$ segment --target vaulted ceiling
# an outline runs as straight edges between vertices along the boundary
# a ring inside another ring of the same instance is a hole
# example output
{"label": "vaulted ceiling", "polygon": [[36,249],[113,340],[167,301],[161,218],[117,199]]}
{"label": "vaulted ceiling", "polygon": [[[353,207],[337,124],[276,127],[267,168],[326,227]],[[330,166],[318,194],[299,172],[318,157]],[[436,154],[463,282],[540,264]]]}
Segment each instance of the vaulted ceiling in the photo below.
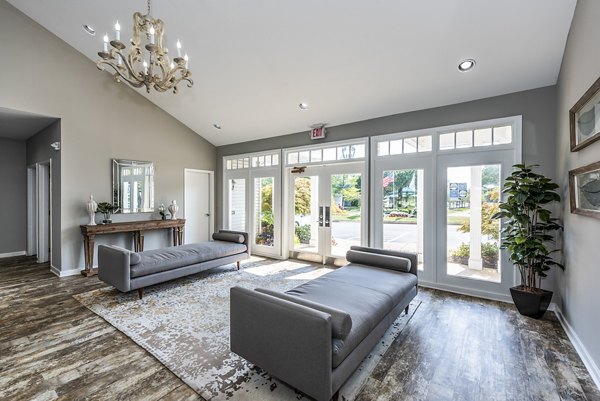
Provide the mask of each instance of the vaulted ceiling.
{"label": "vaulted ceiling", "polygon": [[[336,125],[404,112],[456,103],[556,84],[576,0],[419,0],[326,0],[283,1],[279,0],[154,0],[153,15],[165,21],[166,45],[174,52],[176,39],[180,39],[189,57],[195,83],[193,88],[182,87],[178,95],[139,92],[216,146],[303,131],[320,122]],[[146,11],[145,1],[7,0],[16,7],[89,58],[92,69],[106,31],[111,36],[117,18],[123,28],[123,39],[131,36],[131,17],[134,11]],[[465,58],[476,59],[476,67],[468,73],[458,72],[458,63]],[[93,25],[98,34],[90,37],[82,28],[83,24]],[[310,107],[302,112],[297,105],[304,101]]]}

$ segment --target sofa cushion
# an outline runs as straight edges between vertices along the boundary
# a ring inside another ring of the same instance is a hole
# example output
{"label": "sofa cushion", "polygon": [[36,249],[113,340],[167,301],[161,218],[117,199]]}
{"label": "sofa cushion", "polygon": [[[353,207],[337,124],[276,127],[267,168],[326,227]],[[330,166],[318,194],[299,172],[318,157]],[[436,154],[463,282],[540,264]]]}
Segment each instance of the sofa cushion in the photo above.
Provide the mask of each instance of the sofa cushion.
{"label": "sofa cushion", "polygon": [[141,261],[141,256],[138,254],[140,253],[131,252],[130,257],[130,265],[136,265],[140,263]]}
{"label": "sofa cushion", "polygon": [[370,266],[390,269],[405,272],[410,272],[411,268],[411,261],[406,258],[386,255],[354,250],[348,250],[345,258],[350,262]]}
{"label": "sofa cushion", "polygon": [[215,240],[230,242],[237,243],[244,243],[244,236],[240,234],[221,232],[215,232],[217,233],[213,233],[212,238]]}
{"label": "sofa cushion", "polygon": [[332,367],[336,369],[344,360],[368,335],[377,325],[404,297],[417,283],[417,278],[413,274],[355,264],[349,264],[319,278],[305,283],[285,293],[345,311],[349,314],[352,320],[352,327],[346,339],[332,338]]}
{"label": "sofa cushion", "polygon": [[131,278],[139,277],[174,269],[237,254],[243,253],[247,251],[246,245],[237,243],[218,241],[213,241],[165,248],[140,252],[141,262],[132,266],[130,272]]}
{"label": "sofa cushion", "polygon": [[261,288],[256,288],[255,291],[263,293],[282,299],[289,301],[327,313],[331,315],[332,329],[333,338],[343,339],[347,337],[350,332],[352,325],[352,319],[348,313],[338,309],[295,296],[280,292]]}

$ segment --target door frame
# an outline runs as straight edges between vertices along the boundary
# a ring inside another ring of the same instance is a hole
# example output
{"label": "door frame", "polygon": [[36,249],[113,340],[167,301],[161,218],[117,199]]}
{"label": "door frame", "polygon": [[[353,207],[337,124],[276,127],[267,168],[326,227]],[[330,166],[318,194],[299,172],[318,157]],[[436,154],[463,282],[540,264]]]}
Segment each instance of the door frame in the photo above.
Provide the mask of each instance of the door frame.
{"label": "door frame", "polygon": [[287,186],[285,200],[287,222],[287,242],[286,253],[291,257],[309,260],[319,263],[340,265],[345,263],[345,255],[331,255],[331,223],[329,227],[319,226],[318,235],[319,249],[318,253],[310,252],[303,252],[295,249],[294,245],[295,233],[295,215],[294,211],[295,191],[294,179],[304,176],[319,176],[318,191],[319,198],[318,203],[320,208],[328,205],[331,209],[331,176],[338,174],[361,174],[361,246],[367,246],[369,242],[369,183],[367,171],[367,164],[363,161],[349,161],[341,163],[310,165],[300,174],[292,173],[292,167],[286,167],[286,180]]}
{"label": "door frame", "polygon": [[[187,207],[185,200],[186,199],[187,177],[187,172],[195,173],[199,173],[208,174],[209,178],[209,192],[210,190],[209,199],[209,234],[208,236],[210,241],[212,239],[211,236],[214,232],[215,226],[215,188],[214,171],[210,170],[197,169],[189,168],[184,168],[184,195],[183,199],[184,213],[184,218],[186,217]],[[185,236],[185,230],[184,233]]]}
{"label": "door frame", "polygon": [[52,266],[52,206],[52,158],[44,161],[27,166],[27,255],[37,255],[37,263],[44,263],[49,262]]}

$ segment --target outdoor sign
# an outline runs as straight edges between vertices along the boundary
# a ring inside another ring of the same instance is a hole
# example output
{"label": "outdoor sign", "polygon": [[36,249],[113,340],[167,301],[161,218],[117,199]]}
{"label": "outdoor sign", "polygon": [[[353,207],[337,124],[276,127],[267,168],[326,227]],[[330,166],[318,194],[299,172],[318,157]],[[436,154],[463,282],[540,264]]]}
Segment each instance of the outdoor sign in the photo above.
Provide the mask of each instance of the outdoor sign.
{"label": "outdoor sign", "polygon": [[462,199],[466,198],[468,193],[467,190],[467,183],[449,183],[449,196],[448,194],[449,199]]}

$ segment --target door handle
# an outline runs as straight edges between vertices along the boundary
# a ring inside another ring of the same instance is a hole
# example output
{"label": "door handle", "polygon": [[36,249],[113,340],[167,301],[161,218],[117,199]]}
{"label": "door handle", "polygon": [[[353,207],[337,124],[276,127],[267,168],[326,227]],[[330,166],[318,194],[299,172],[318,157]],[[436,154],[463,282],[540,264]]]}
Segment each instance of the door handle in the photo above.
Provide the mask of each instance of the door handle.
{"label": "door handle", "polygon": [[330,227],[330,206],[325,206],[325,227]]}
{"label": "door handle", "polygon": [[324,223],[324,217],[323,210],[323,206],[320,206],[319,209],[319,218],[318,225],[322,227]]}

